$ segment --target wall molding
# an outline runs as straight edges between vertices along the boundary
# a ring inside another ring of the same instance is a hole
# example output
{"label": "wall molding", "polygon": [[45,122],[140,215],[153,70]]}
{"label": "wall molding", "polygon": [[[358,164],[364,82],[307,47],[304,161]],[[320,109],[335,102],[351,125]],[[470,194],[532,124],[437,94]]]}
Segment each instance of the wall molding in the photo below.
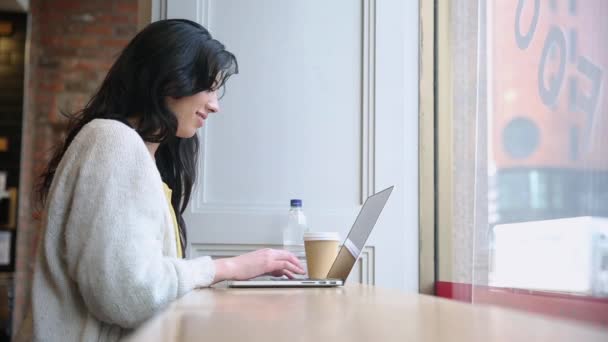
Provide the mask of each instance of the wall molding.
{"label": "wall molding", "polygon": [[152,0],[151,15],[152,22],[164,19],[176,17],[171,13],[175,12],[176,6],[183,7],[190,7],[193,9],[190,13],[194,16],[184,17],[186,19],[192,20],[208,28],[209,22],[209,16],[210,0],[182,0],[178,1],[162,0]]}
{"label": "wall molding", "polygon": [[166,19],[167,17],[167,1],[169,0],[154,0],[152,1],[151,12],[151,22],[157,21],[159,20]]}
{"label": "wall molding", "polygon": [[362,38],[363,42],[362,81],[362,135],[361,168],[362,172],[361,195],[361,204],[363,204],[367,198],[375,193],[375,110],[376,68],[375,60],[376,50],[375,40],[376,34],[376,0],[363,0],[363,34]]}
{"label": "wall molding", "polygon": [[211,30],[210,27],[210,0],[197,0],[196,3],[197,6],[196,11],[197,20],[195,20],[209,30]]}
{"label": "wall molding", "polygon": [[[363,9],[362,24],[362,57],[361,80],[362,84],[361,105],[361,178],[360,183],[361,189],[360,206],[364,203],[367,198],[375,193],[375,127],[376,115],[375,111],[376,67],[376,0],[362,0],[361,5]],[[199,171],[201,183],[201,189],[195,191],[192,209],[193,213],[280,213],[284,212],[284,203],[279,201],[252,203],[237,201],[210,201],[206,193],[208,177],[207,167],[208,163],[206,159],[208,142],[207,126],[203,126],[199,137],[201,142],[201,158],[199,158]],[[211,31],[210,22],[210,11],[211,7],[210,0],[196,0],[197,20]]]}
{"label": "wall molding", "polygon": [[420,53],[419,58],[420,67],[419,74],[419,170],[418,174],[419,182],[419,292],[431,295],[435,292],[436,264],[435,259],[436,252],[435,228],[435,188],[436,184],[435,173],[436,169],[435,158],[435,80],[436,73],[435,66],[435,0],[421,0],[420,5],[420,18],[419,22],[420,36],[419,49]]}
{"label": "wall molding", "polygon": [[[189,257],[209,256],[214,259],[232,257],[260,249],[267,248],[281,249],[283,247],[279,245],[251,244],[205,244],[193,243],[189,249]],[[349,282],[354,282],[371,285],[375,284],[375,246],[366,246],[363,250],[360,257],[347,280]],[[305,255],[303,247],[293,251],[299,260],[305,264]]]}

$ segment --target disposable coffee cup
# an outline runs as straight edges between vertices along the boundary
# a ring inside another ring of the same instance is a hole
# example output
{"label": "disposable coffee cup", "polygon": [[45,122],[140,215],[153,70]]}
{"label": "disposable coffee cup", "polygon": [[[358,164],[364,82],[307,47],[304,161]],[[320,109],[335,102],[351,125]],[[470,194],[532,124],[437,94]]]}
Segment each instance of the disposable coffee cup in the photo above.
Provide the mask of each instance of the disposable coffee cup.
{"label": "disposable coffee cup", "polygon": [[326,279],[330,269],[337,256],[340,239],[338,232],[313,232],[311,233],[305,233],[303,237],[305,246],[306,257],[307,261],[308,277],[312,279]]}

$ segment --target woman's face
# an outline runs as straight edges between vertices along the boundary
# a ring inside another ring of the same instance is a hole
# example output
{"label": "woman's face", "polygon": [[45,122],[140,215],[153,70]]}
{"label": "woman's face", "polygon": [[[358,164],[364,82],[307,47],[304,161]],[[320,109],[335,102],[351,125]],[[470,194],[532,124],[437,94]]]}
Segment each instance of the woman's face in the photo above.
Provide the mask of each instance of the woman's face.
{"label": "woman's face", "polygon": [[176,136],[182,138],[189,138],[194,136],[197,129],[203,126],[210,113],[215,113],[219,111],[219,107],[217,91],[202,91],[193,95],[179,98],[167,97],[167,105],[172,112],[176,115],[178,122],[178,127]]}

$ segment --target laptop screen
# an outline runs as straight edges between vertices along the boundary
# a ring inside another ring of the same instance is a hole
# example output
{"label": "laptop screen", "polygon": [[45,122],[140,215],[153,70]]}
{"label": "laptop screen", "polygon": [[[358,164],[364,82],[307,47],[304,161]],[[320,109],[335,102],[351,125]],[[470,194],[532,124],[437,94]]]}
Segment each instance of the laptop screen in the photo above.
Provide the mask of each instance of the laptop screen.
{"label": "laptop screen", "polygon": [[371,196],[366,200],[357,217],[334,262],[328,274],[328,278],[346,280],[353,267],[361,253],[369,236],[375,225],[394,187],[392,186]]}

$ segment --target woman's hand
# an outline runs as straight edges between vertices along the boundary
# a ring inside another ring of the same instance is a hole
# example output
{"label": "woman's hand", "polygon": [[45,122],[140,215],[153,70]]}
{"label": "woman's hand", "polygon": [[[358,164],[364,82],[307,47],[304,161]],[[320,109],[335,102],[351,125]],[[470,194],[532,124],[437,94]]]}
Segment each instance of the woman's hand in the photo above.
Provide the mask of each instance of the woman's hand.
{"label": "woman's hand", "polygon": [[261,275],[284,276],[293,279],[296,274],[306,274],[297,258],[291,253],[285,250],[265,249],[255,251],[235,257],[215,260],[216,272],[213,284],[225,280],[247,280]]}

